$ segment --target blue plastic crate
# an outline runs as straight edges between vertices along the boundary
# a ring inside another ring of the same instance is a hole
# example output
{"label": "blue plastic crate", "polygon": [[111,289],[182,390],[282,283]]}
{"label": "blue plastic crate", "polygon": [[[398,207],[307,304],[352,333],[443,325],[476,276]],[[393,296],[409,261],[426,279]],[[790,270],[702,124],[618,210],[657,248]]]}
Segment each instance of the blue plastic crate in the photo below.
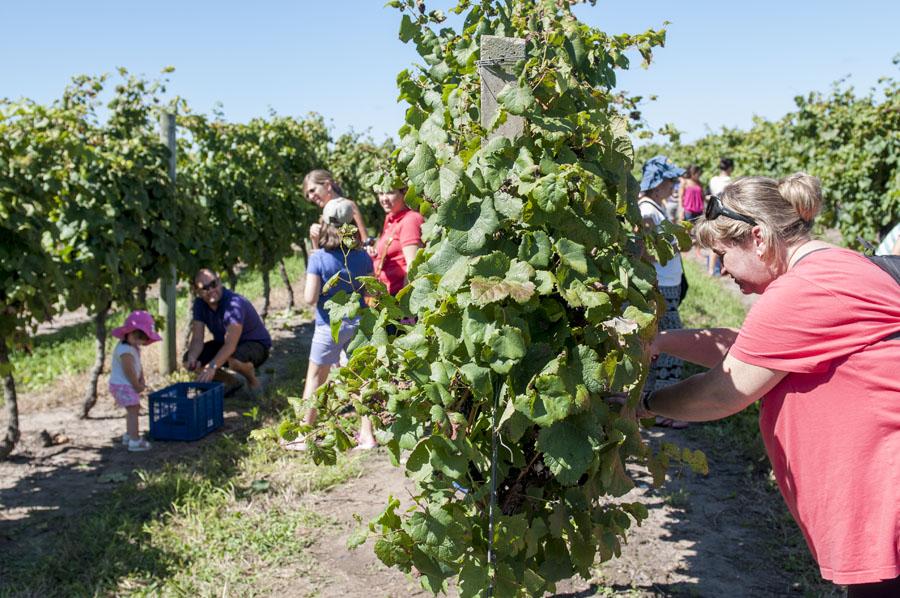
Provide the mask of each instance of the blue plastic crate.
{"label": "blue plastic crate", "polygon": [[189,441],[198,440],[224,424],[224,385],[219,382],[202,383],[197,381],[174,384],[149,395],[150,436],[156,440],[172,440]]}

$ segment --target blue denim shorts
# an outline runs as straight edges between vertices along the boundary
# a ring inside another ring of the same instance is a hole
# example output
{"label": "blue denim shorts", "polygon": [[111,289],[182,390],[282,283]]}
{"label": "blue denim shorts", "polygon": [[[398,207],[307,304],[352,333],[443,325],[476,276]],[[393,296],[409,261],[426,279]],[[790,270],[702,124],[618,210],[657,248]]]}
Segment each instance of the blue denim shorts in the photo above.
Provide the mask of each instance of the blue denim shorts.
{"label": "blue denim shorts", "polygon": [[331,325],[316,325],[310,349],[310,361],[318,365],[332,366],[340,363],[342,354],[346,355],[346,348],[357,332],[358,325],[344,322],[339,333],[338,343],[335,343],[331,333]]}

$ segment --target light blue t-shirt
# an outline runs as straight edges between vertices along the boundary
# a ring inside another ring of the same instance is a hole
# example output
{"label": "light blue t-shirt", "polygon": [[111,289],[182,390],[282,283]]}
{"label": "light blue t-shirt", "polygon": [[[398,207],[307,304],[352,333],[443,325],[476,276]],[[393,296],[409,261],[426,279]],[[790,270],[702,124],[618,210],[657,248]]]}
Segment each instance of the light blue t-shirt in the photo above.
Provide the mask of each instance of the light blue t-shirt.
{"label": "light blue t-shirt", "polygon": [[[353,249],[345,256],[340,249],[329,250],[318,249],[310,257],[306,273],[318,275],[321,279],[324,286],[337,272],[341,272],[339,281],[329,289],[328,293],[320,293],[316,309],[316,325],[326,325],[330,323],[330,318],[325,305],[326,301],[339,291],[342,290],[349,294],[362,288],[361,284],[355,280],[357,277],[371,275],[373,271],[372,260],[366,252],[360,249]],[[364,305],[361,298],[360,303]]]}
{"label": "light blue t-shirt", "polygon": [[900,223],[897,223],[887,234],[878,246],[875,252],[875,255],[891,255],[893,248],[900,236]]}

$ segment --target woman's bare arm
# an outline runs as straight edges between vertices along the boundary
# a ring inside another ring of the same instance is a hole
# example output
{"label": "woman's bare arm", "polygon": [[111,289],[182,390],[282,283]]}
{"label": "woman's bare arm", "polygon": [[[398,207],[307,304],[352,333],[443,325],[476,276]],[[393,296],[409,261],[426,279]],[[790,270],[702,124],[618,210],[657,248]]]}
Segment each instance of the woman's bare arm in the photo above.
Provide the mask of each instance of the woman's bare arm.
{"label": "woman's bare arm", "polygon": [[731,328],[712,328],[710,329],[677,329],[661,331],[651,345],[650,350],[653,357],[661,353],[666,353],[675,357],[706,367],[713,367],[721,362],[736,339],[739,330]]}
{"label": "woman's bare arm", "polygon": [[647,405],[652,413],[666,417],[687,421],[709,421],[723,418],[738,412],[762,397],[773,388],[786,376],[787,372],[760,367],[743,362],[728,354],[723,361],[708,371],[691,377],[679,383],[654,391],[648,398]]}
{"label": "woman's bare arm", "polygon": [[307,273],[304,290],[304,301],[309,305],[316,305],[318,301],[322,286],[322,280],[320,276],[316,274],[311,274]]}

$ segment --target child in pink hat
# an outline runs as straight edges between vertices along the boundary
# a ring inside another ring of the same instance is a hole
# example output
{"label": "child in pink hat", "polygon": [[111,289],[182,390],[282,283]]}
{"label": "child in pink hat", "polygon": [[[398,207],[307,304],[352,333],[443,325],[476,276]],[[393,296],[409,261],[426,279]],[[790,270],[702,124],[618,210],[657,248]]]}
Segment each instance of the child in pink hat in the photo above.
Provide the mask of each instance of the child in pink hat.
{"label": "child in pink hat", "polygon": [[120,340],[113,352],[109,385],[110,392],[115,399],[118,405],[126,409],[126,432],[122,438],[122,442],[130,452],[148,451],[152,445],[146,440],[141,438],[139,432],[140,394],[146,387],[140,359],[140,347],[160,340],[160,336],[155,332],[153,317],[147,311],[135,310],[127,317],[124,324],[112,331],[112,335]]}

